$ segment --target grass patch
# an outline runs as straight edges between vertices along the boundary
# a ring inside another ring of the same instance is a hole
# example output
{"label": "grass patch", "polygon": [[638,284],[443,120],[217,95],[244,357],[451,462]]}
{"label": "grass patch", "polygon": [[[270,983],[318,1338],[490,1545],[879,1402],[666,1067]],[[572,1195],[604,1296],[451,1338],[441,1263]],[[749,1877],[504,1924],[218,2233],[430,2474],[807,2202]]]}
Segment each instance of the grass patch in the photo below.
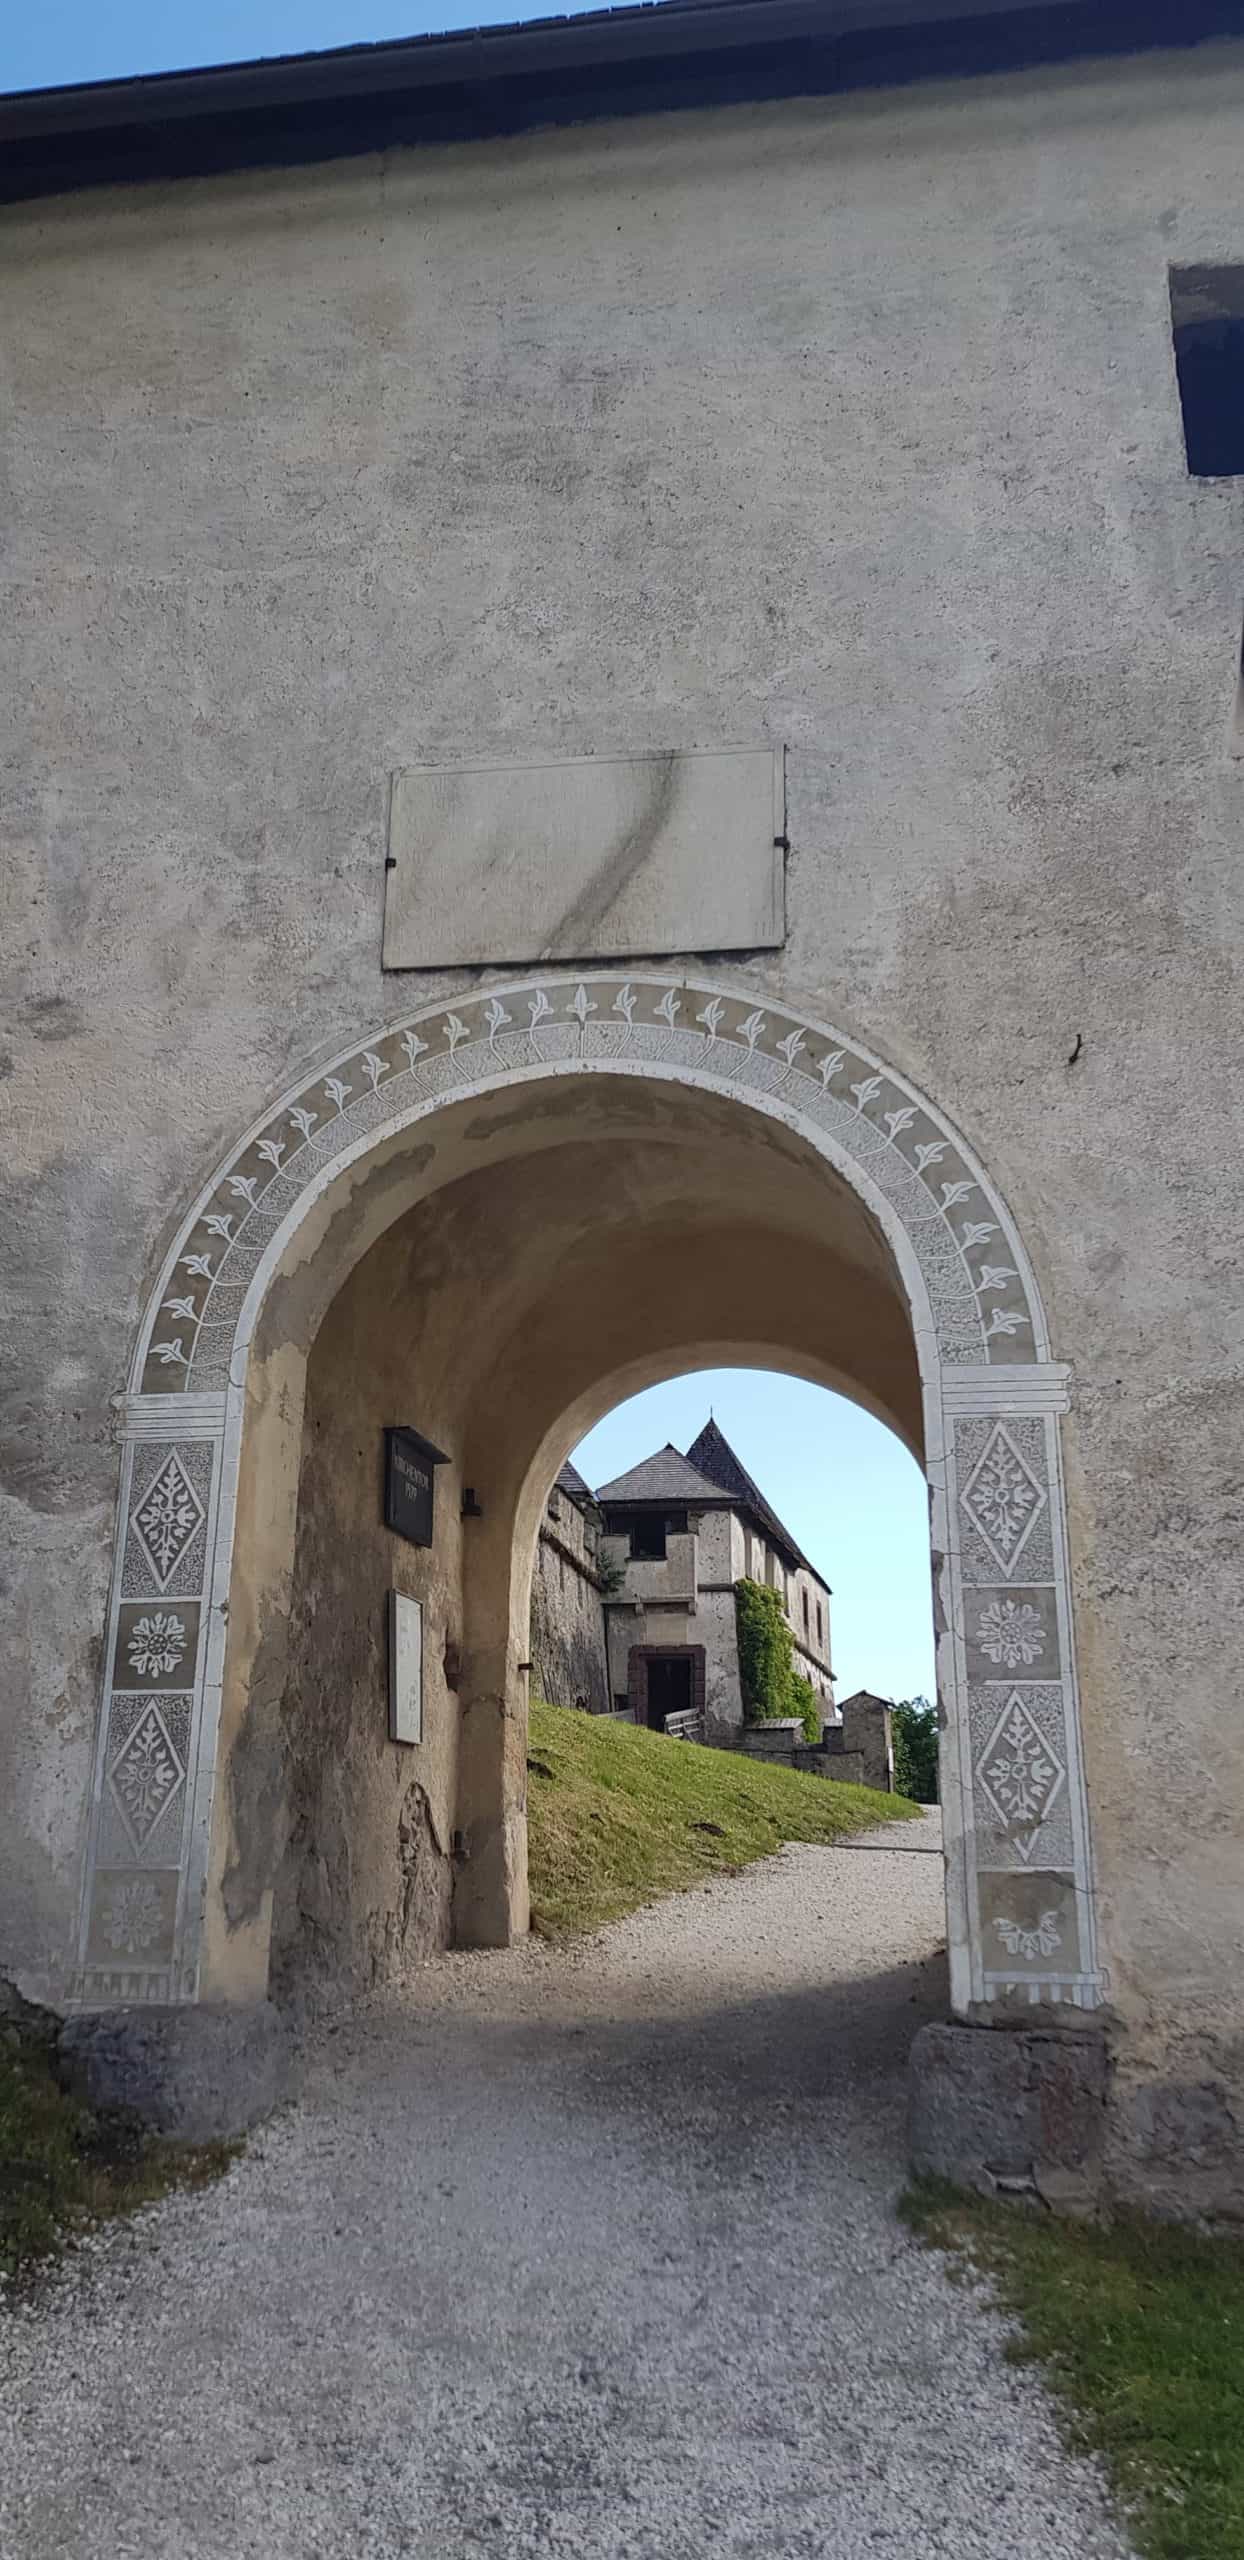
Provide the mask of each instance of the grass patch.
{"label": "grass patch", "polygon": [[1150,2560],[1240,2560],[1244,2550],[1244,2238],[1235,2233],[1214,2236],[1126,2215],[1107,2226],[1062,2222],[974,2199],[934,2185],[920,2185],[905,2199],[904,2216],[919,2235],[989,2273],[1000,2301],[1022,2324],[1012,2357],[1039,2360],[1064,2410],[1071,2440],[1103,2457],[1138,2548]]}
{"label": "grass patch", "polygon": [[533,1927],[551,1938],[597,1928],[652,1900],[772,1853],[787,1842],[828,1843],[881,1822],[912,1817],[922,1809],[901,1798],[769,1765],[737,1754],[673,1741],[640,1727],[532,1701],[528,1769],[529,1852]]}
{"label": "grass patch", "polygon": [[50,2044],[27,2032],[0,2025],[0,2281],[28,2279],[42,2261],[100,2218],[131,2211],[177,2188],[202,2186],[221,2175],[240,2146],[221,2142],[195,2148],[155,2141],[126,2119],[95,2113],[66,2091],[55,2076]]}

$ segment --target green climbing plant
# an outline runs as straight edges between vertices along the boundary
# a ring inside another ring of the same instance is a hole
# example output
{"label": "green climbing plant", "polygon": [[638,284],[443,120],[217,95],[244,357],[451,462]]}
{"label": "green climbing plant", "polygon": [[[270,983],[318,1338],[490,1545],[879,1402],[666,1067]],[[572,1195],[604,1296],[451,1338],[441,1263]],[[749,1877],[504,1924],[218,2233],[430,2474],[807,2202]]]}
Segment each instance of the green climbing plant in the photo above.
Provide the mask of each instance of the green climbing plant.
{"label": "green climbing plant", "polygon": [[801,1720],[806,1739],[815,1746],[820,1743],[824,1709],[812,1682],[794,1669],[793,1637],[777,1592],[746,1577],[734,1586],[741,1686],[745,1711],[752,1721],[771,1721],[795,1716]]}

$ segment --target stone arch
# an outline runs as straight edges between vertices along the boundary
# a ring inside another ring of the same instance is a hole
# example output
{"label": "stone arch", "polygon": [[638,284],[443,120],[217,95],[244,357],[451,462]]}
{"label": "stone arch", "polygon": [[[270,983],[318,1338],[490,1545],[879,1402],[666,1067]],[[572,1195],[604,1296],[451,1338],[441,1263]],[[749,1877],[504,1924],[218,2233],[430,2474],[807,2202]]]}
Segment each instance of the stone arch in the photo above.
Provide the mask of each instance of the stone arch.
{"label": "stone arch", "polygon": [[[713,980],[601,969],[575,979],[544,975],[428,1003],[300,1079],[226,1157],[183,1221],[141,1325],[125,1408],[122,1480],[76,1996],[83,2007],[200,1997],[204,1935],[221,1882],[209,1859],[243,1441],[256,1407],[256,1347],[283,1292],[309,1336],[328,1295],[416,1193],[421,1133],[447,1127],[456,1110],[569,1078],[600,1076],[713,1095],[790,1131],[863,1205],[898,1272],[915,1343],[937,1588],[939,1690],[945,1727],[948,1900],[954,2006],[1098,2002],[1057,1416],[1066,1406],[1068,1370],[1053,1360],[1034,1276],[1007,1207],[964,1141],[915,1089],[859,1045],[791,1007]],[[565,1419],[532,1456],[526,1500]],[[282,1428],[277,1391],[264,1427]]]}

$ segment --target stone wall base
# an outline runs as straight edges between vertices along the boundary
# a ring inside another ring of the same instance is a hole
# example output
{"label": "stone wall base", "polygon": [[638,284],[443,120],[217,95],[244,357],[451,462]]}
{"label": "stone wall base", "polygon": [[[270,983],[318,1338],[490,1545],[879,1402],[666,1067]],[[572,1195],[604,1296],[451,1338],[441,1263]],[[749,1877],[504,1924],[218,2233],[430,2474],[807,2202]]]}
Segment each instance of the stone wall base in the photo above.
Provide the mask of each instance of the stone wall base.
{"label": "stone wall base", "polygon": [[96,2109],[123,2109],[166,2138],[196,2142],[236,2136],[261,2120],[293,2090],[292,2045],[288,2025],[270,2002],[245,2005],[134,2006],[72,2016],[63,2021],[57,2041],[59,2065]]}
{"label": "stone wall base", "polygon": [[1107,2046],[1102,2033],[1043,2027],[988,2027],[932,2023],[919,2030],[910,2053],[909,2140],[914,2171],[992,2196],[1030,2192],[1063,2211],[1092,2211],[1102,2194],[1106,2140]]}
{"label": "stone wall base", "polygon": [[1244,2220],[1244,2093],[1219,2076],[1160,2078],[1109,2038],[1104,2027],[928,2024],[915,2037],[910,2056],[909,2145],[913,2170],[984,2194],[1040,2196],[1054,2211],[1090,2212],[1100,2206],[1125,2206],[1170,2220]]}

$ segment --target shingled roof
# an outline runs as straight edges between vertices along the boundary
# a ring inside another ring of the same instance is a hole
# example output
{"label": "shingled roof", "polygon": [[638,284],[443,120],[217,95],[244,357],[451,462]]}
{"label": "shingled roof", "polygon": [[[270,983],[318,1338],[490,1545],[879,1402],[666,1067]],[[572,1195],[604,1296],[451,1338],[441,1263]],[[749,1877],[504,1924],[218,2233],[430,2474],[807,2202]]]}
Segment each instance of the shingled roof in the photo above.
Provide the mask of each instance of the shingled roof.
{"label": "shingled roof", "polygon": [[611,1482],[597,1489],[597,1502],[612,1504],[668,1502],[679,1506],[707,1501],[720,1508],[726,1489],[711,1480],[669,1443],[664,1448]]}
{"label": "shingled roof", "polygon": [[780,1549],[798,1566],[809,1573],[827,1593],[831,1588],[791,1536],[711,1416],[687,1452],[688,1460],[713,1484],[732,1496],[740,1507],[748,1509]]}

